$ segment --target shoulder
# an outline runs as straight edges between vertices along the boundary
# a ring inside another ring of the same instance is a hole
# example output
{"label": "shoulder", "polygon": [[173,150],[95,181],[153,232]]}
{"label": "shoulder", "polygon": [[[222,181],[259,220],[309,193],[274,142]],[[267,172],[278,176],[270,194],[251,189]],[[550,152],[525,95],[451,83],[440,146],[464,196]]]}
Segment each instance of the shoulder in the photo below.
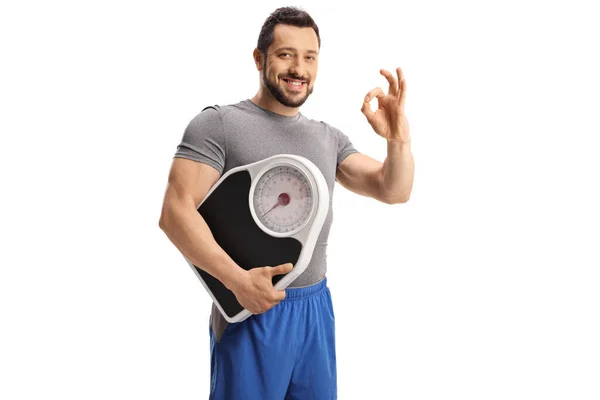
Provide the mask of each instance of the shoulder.
{"label": "shoulder", "polygon": [[229,120],[233,117],[234,118],[242,116],[239,114],[244,114],[248,112],[247,107],[242,100],[240,102],[228,104],[220,104],[206,105],[194,116],[190,122],[190,126],[205,125],[205,124],[214,125],[222,125],[224,121]]}
{"label": "shoulder", "polygon": [[303,115],[301,116],[305,119],[305,123],[311,125],[311,127],[318,130],[322,130],[326,134],[333,137],[337,139],[343,133],[337,128],[331,124],[324,121],[320,120],[311,119]]}
{"label": "shoulder", "polygon": [[348,140],[348,136],[340,129],[335,126],[324,121],[319,121],[322,125],[326,131],[330,135],[337,141],[344,141]]}
{"label": "shoulder", "polygon": [[208,128],[212,130],[217,128],[221,125],[221,121],[220,106],[217,105],[205,106],[200,112],[198,112],[189,122],[186,131],[194,132],[200,130],[204,130]]}
{"label": "shoulder", "polygon": [[244,101],[240,101],[236,103],[224,104],[220,104],[208,105],[203,108],[196,116],[197,117],[203,115],[221,118],[227,114],[234,113],[245,112],[247,108]]}

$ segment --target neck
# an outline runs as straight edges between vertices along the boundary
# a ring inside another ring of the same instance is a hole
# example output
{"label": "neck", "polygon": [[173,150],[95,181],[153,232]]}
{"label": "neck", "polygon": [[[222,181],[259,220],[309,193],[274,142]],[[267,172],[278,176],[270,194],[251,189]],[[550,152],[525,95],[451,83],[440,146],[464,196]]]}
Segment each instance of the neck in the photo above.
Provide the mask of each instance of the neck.
{"label": "neck", "polygon": [[262,87],[261,87],[255,96],[250,100],[255,104],[261,107],[278,114],[286,116],[296,116],[299,110],[299,107],[293,108],[287,107],[282,104],[271,95],[269,91]]}

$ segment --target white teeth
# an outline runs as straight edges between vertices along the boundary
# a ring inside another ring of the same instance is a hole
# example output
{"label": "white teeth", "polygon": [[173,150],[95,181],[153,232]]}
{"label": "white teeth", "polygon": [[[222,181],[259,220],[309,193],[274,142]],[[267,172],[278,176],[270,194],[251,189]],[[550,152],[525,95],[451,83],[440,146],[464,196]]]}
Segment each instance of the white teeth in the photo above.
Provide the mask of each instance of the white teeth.
{"label": "white teeth", "polygon": [[289,81],[289,79],[287,82],[295,86],[299,86],[302,85],[302,82],[293,81]]}

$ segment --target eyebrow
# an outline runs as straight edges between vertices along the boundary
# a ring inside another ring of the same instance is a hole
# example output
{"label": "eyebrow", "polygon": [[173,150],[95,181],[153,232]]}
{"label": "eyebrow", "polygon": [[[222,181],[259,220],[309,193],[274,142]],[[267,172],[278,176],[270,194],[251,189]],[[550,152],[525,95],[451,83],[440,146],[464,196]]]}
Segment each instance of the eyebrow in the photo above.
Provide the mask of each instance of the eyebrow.
{"label": "eyebrow", "polygon": [[[275,50],[275,52],[279,52],[285,50],[296,52],[297,51],[295,48],[291,47],[283,47]],[[307,53],[316,54],[318,55],[318,52],[314,50],[308,50]]]}

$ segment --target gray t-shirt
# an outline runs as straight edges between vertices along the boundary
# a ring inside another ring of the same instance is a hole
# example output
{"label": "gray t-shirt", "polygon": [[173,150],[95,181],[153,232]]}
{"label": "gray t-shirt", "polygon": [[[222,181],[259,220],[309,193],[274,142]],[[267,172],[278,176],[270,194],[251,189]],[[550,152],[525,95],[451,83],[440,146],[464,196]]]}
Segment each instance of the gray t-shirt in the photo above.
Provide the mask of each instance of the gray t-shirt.
{"label": "gray t-shirt", "polygon": [[[319,168],[327,182],[330,200],[329,209],[325,222],[317,240],[311,260],[306,269],[289,287],[297,287],[309,285],[319,282],[325,276],[327,268],[326,257],[327,242],[333,217],[332,201],[337,166],[350,154],[358,152],[345,134],[327,123],[310,119],[298,112],[295,116],[284,116],[263,108],[246,99],[236,104],[206,107],[188,123],[174,157],[181,157],[208,164],[218,170],[222,175],[233,168],[256,162],[277,154],[293,154],[307,158]],[[213,303],[211,319],[213,330],[219,339],[227,323]]]}

